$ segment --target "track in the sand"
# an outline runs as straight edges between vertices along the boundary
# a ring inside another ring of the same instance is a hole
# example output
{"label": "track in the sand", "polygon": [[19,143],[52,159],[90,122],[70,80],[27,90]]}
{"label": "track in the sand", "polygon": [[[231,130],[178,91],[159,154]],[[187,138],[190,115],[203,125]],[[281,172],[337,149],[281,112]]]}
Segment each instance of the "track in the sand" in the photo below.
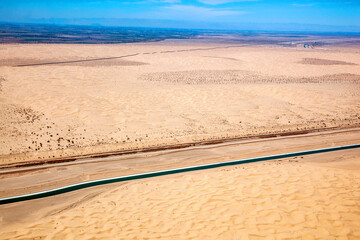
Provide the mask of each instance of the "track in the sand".
{"label": "track in the sand", "polygon": [[152,52],[138,53],[120,56],[115,57],[97,58],[92,59],[76,60],[65,61],[51,62],[36,63],[26,64],[16,65],[13,67],[24,67],[37,66],[48,65],[63,64],[67,64],[85,62],[108,60],[118,59],[135,56],[142,54],[144,55],[151,54],[159,54],[178,52],[187,52],[205,50],[224,49],[229,48],[233,48],[242,47],[245,45],[240,45],[238,46],[227,46],[221,47],[201,48],[188,49],[176,50],[168,51]]}

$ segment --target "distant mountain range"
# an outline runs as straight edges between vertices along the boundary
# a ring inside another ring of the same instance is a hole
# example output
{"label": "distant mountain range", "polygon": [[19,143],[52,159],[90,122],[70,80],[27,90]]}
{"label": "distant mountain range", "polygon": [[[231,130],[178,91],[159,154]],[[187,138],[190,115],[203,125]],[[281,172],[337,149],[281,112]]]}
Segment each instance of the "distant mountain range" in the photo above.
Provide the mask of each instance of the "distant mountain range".
{"label": "distant mountain range", "polygon": [[51,18],[49,19],[43,18],[41,19],[33,19],[27,23],[49,24],[72,25],[108,26],[135,27],[171,28],[199,29],[230,30],[245,30],[268,31],[304,31],[327,32],[360,32],[360,26],[340,26],[328,25],[310,24],[288,23],[287,24],[281,23],[254,23],[232,22],[225,23],[211,22],[176,21],[172,20],[140,19],[118,18],[76,18],[72,19],[62,18]]}

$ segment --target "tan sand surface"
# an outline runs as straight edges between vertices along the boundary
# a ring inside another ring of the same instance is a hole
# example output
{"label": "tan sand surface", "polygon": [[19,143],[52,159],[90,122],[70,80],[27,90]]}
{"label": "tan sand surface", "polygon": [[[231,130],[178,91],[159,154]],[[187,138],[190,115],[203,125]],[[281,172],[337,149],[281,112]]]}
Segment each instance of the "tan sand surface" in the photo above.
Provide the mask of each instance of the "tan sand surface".
{"label": "tan sand surface", "polygon": [[312,58],[304,58],[300,63],[306,64],[319,65],[356,65],[353,63],[351,63],[343,61],[337,61],[324,59]]}
{"label": "tan sand surface", "polygon": [[[0,170],[0,198],[25,194],[47,190],[81,182],[141,173],[207,164],[250,158],[278,154],[331,147],[358,144],[360,143],[360,128],[353,129],[330,131],[300,135],[269,138],[244,140],[212,145],[198,146],[181,149],[168,150],[108,157],[79,160],[75,161],[53,164],[49,164],[3,169]],[[10,215],[14,215],[14,211],[9,208],[6,214],[3,210],[4,220]],[[21,213],[28,212],[30,216],[32,211],[37,211],[36,208],[20,210]],[[352,165],[357,167],[360,163],[353,162]],[[46,200],[45,205],[49,205]],[[39,201],[38,205],[42,205]]]}
{"label": "tan sand surface", "polygon": [[[296,130],[336,127],[352,127],[360,125],[360,56],[356,51],[340,49],[336,51],[268,46],[252,46],[190,40],[172,40],[155,43],[120,44],[116,45],[8,44],[0,45],[0,150],[0,164],[92,153],[222,138],[244,136]],[[346,65],[317,65],[299,63],[306,58],[353,63]],[[15,65],[63,62],[58,64],[17,67]],[[120,57],[116,59],[79,62],[70,61],[108,58]]]}
{"label": "tan sand surface", "polygon": [[0,229],[0,239],[184,239],[360,239],[360,169],[358,163],[360,159],[360,150],[356,149],[295,158],[201,171],[132,182],[115,186],[96,196],[92,196],[50,212],[44,217],[38,220],[12,224]]}

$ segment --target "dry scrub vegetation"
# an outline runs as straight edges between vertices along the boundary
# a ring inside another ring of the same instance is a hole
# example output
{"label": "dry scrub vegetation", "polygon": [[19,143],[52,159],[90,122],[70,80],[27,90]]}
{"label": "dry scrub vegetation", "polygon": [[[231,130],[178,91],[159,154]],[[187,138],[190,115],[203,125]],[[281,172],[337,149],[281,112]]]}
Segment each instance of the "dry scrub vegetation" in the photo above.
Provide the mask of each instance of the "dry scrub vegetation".
{"label": "dry scrub vegetation", "polygon": [[[360,126],[360,73],[358,65],[319,65],[298,63],[305,59],[319,59],[360,64],[359,54],[340,50],[327,52],[323,49],[299,49],[282,47],[230,45],[193,40],[115,45],[94,45],[28,44],[4,45],[0,50],[1,91],[0,96],[0,164],[47,159],[102,152],[123,150],[207,140],[327,128],[347,128]],[[15,66],[37,64],[33,66],[16,67]],[[117,56],[128,56],[123,58],[112,59]]]}
{"label": "dry scrub vegetation", "polygon": [[153,73],[144,75],[141,79],[148,81],[159,82],[165,82],[181,84],[239,84],[278,83],[284,84],[303,83],[360,83],[360,75],[354,74],[338,74],[310,77],[303,77],[299,78],[287,76],[268,76],[262,75],[252,72],[233,70],[203,70],[199,71],[187,71],[167,72]]}

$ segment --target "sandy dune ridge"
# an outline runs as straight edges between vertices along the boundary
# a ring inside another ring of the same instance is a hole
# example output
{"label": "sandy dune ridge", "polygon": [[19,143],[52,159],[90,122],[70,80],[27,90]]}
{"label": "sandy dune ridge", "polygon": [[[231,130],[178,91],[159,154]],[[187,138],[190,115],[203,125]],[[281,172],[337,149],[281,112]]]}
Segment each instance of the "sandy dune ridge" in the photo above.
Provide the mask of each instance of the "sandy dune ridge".
{"label": "sandy dune ridge", "polygon": [[50,212],[48,216],[34,222],[17,223],[9,226],[1,232],[0,239],[72,239],[76,238],[87,239],[111,239],[115,236],[119,239],[264,239],[358,239],[360,235],[360,194],[358,190],[360,187],[359,168],[354,168],[353,163],[360,161],[359,153],[359,149],[343,151],[339,153],[329,153],[303,157],[217,169],[133,182],[119,185],[107,190],[98,196],[93,196],[66,207]]}
{"label": "sandy dune ridge", "polygon": [[[324,128],[347,128],[360,126],[360,57],[358,47],[314,46],[310,48],[289,47],[303,42],[288,43],[288,47],[270,45],[254,46],[213,41],[207,43],[201,40],[168,40],[164,42],[109,45],[0,44],[0,164],[56,158],[84,154],[215,139]],[[106,186],[55,197],[16,205],[0,206],[0,239],[103,239],[169,239],[360,239],[360,198],[359,149],[339,152],[217,169]],[[140,172],[154,165],[144,165],[146,156],[141,163],[131,159],[113,167],[112,172],[105,172],[100,164],[94,167],[92,176],[87,170],[86,165],[75,165],[77,175],[67,172],[67,166],[58,166],[25,175],[16,172],[11,178],[2,177],[4,192],[9,185],[13,192],[28,191],[78,180],[84,181],[109,174]],[[203,162],[226,160],[236,153],[242,156],[246,152],[254,153],[248,145],[238,149],[233,145],[226,156],[215,149],[207,149],[215,156],[212,160],[203,155],[189,154],[185,151],[176,153],[172,160],[161,155],[151,158],[157,168],[165,167],[158,162],[165,159],[167,165],[190,164],[196,156]],[[349,141],[348,135],[340,141],[332,135],[326,146]],[[271,152],[280,150],[264,144],[252,148]],[[26,218],[26,209],[34,212],[33,218]],[[356,141],[356,133],[352,133],[351,143]],[[26,180],[34,186],[21,186]],[[104,59],[128,55],[123,59]],[[288,142],[280,147],[293,148]],[[179,163],[180,155],[186,160]]]}

